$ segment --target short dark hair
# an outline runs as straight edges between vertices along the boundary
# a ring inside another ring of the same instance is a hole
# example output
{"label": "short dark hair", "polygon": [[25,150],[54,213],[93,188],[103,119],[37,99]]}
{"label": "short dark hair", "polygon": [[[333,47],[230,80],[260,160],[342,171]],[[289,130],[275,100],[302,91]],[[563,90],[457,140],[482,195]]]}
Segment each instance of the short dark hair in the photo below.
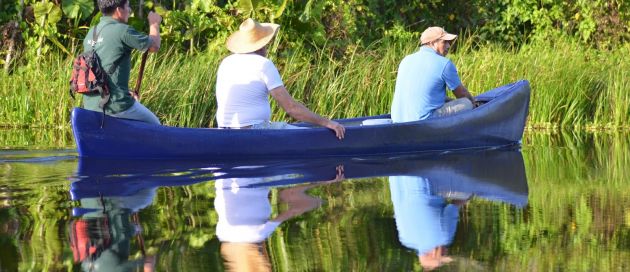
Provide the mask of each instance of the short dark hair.
{"label": "short dark hair", "polygon": [[102,14],[107,15],[112,15],[114,12],[116,8],[121,7],[121,8],[129,1],[127,0],[98,0],[98,7]]}

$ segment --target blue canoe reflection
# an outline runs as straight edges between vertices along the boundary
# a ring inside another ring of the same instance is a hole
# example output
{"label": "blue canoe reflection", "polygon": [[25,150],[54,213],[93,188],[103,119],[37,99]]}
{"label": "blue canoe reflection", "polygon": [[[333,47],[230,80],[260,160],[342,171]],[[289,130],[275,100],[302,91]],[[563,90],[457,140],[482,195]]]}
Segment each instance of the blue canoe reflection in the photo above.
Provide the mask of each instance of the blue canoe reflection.
{"label": "blue canoe reflection", "polygon": [[[214,162],[208,161],[112,161],[81,158],[70,192],[73,200],[78,200],[82,206],[73,209],[73,215],[78,217],[71,225],[71,234],[77,239],[72,244],[75,261],[81,261],[84,266],[92,266],[100,263],[105,267],[120,265],[135,267],[142,265],[153,265],[155,257],[143,254],[141,259],[129,259],[129,242],[134,238],[142,240],[133,215],[152,203],[157,187],[180,186],[209,181],[215,181],[215,206],[218,217],[216,233],[221,243],[221,254],[228,269],[234,269],[247,264],[255,264],[260,268],[270,269],[269,257],[266,251],[265,241],[283,221],[317,208],[322,200],[306,195],[306,190],[325,181],[332,182],[347,179],[388,176],[399,239],[404,246],[415,250],[423,267],[429,269],[447,262],[446,247],[452,242],[458,219],[458,209],[472,197],[504,202],[520,207],[527,204],[528,190],[523,158],[518,149],[502,149],[455,153],[427,153],[394,157],[332,158],[315,160]],[[271,187],[294,185],[279,191],[280,201],[287,205],[288,209],[273,217],[268,197]],[[117,233],[117,237],[102,234]]]}
{"label": "blue canoe reflection", "polygon": [[114,161],[80,158],[78,170],[71,187],[71,195],[73,199],[102,196],[120,196],[133,195],[142,190],[164,186],[181,186],[220,179],[239,178],[263,178],[245,187],[292,185],[307,182],[331,180],[337,176],[337,166],[343,166],[345,179],[372,177],[399,176],[412,176],[421,177],[431,180],[432,191],[475,196],[491,200],[502,201],[518,206],[523,206],[527,204],[528,188],[523,159],[519,150],[507,149],[454,153],[425,153],[406,156],[350,158],[346,157],[311,160],[298,160],[284,161],[280,160],[262,161],[216,162],[195,160],[191,161]]}

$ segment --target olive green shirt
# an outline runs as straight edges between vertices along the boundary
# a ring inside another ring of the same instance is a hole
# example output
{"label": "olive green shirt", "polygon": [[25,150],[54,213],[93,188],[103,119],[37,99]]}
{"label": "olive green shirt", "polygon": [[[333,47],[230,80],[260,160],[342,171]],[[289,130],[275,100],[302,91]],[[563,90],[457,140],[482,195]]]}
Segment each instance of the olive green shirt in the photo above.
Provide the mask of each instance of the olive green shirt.
{"label": "olive green shirt", "polygon": [[[96,255],[94,260],[91,256],[83,260],[83,267],[85,271],[136,271],[143,266],[143,260],[129,260],[131,252],[131,241],[136,233],[135,227],[130,220],[132,213],[130,209],[124,207],[126,197],[106,197],[100,198],[84,198],[80,199],[82,207],[95,210],[82,216],[82,220],[86,221],[90,227],[87,233],[89,238],[94,239],[102,237],[109,237],[107,243],[102,243],[93,245],[102,251],[100,254]],[[98,224],[99,220],[107,219],[106,224]],[[93,265],[95,269],[89,269]]]}
{"label": "olive green shirt", "polygon": [[[92,51],[92,44],[95,44],[96,52],[100,59],[102,68],[108,73],[108,84],[111,96],[109,102],[105,107],[106,114],[115,114],[129,109],[133,105],[134,100],[129,93],[129,82],[131,66],[131,53],[133,48],[142,52],[147,51],[151,44],[151,40],[148,35],[138,32],[132,27],[124,23],[118,21],[109,16],[103,16],[97,26],[98,36],[95,42],[93,40],[93,34],[94,28],[90,29],[83,43],[84,52]],[[98,104],[101,100],[100,94],[84,95],[83,100],[84,108],[89,110],[102,111]],[[110,73],[110,69],[118,61],[118,66]]]}

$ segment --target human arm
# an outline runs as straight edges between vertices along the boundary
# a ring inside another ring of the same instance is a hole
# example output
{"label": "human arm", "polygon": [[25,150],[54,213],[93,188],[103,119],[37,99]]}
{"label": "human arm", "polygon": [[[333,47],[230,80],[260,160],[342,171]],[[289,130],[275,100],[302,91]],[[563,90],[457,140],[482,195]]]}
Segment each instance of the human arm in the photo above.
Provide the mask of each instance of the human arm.
{"label": "human arm", "polygon": [[305,185],[287,188],[282,190],[279,194],[281,202],[288,204],[288,209],[280,213],[269,221],[281,223],[291,218],[298,216],[314,209],[321,205],[322,200],[316,197],[310,196],[306,194],[306,190],[307,190],[317,185]]}
{"label": "human arm", "polygon": [[159,30],[159,26],[161,22],[162,18],[160,15],[154,12],[150,12],[148,16],[149,26],[149,34],[142,33],[137,31],[131,26],[127,25],[126,32],[122,34],[121,40],[125,45],[131,48],[144,52],[149,51],[154,52],[158,51],[160,47],[161,41]]}
{"label": "human arm", "polygon": [[442,73],[442,78],[446,84],[449,89],[453,90],[453,93],[456,98],[465,98],[469,99],[472,103],[474,108],[475,102],[473,97],[462,83],[459,76],[458,72],[454,64],[450,61],[451,60],[447,61]]}
{"label": "human arm", "polygon": [[146,272],[151,272],[155,271],[155,266],[156,260],[155,256],[149,255],[151,256],[147,256],[144,258],[143,267],[143,271]]}
{"label": "human arm", "polygon": [[322,201],[319,198],[307,195],[306,191],[314,187],[336,182],[346,179],[345,178],[343,165],[339,165],[335,168],[336,174],[334,179],[317,183],[297,186],[284,189],[279,192],[280,203],[287,203],[288,209],[281,213],[270,221],[275,222],[282,222],[299,215],[303,214],[320,206]]}
{"label": "human arm", "polygon": [[453,93],[456,98],[462,98],[464,97],[468,99],[472,102],[473,105],[475,105],[475,101],[474,98],[466,88],[462,85],[464,84],[460,84],[454,91],[453,89]]}
{"label": "human arm", "polygon": [[159,50],[161,43],[161,39],[160,35],[159,28],[162,18],[160,15],[154,12],[149,12],[148,17],[147,16],[149,23],[149,36],[151,40],[151,44],[148,50],[151,52],[156,52]]}
{"label": "human arm", "polygon": [[340,124],[336,122],[318,115],[311,111],[302,104],[296,101],[288,92],[284,86],[278,86],[270,91],[271,95],[282,108],[292,117],[300,121],[312,123],[321,126],[326,127],[334,131],[337,138],[342,139],[344,138],[345,128]]}

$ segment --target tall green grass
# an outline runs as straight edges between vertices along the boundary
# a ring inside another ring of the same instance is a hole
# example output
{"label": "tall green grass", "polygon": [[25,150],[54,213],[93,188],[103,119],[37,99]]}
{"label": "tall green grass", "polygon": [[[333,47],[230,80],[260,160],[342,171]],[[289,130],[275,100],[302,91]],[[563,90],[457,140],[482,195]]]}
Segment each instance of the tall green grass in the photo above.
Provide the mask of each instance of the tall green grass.
{"label": "tall green grass", "polygon": [[[448,56],[456,64],[464,84],[475,94],[521,79],[529,80],[532,87],[529,128],[542,128],[627,129],[630,118],[630,83],[625,79],[629,77],[630,62],[623,60],[630,52],[629,44],[610,51],[601,51],[585,47],[576,42],[562,40],[554,41],[553,45],[538,43],[526,45],[518,49],[507,49],[494,45],[476,45],[474,36],[460,38],[457,50]],[[388,113],[395,85],[397,67],[402,58],[416,49],[417,41],[384,39],[365,48],[352,48],[341,59],[328,47],[312,50],[298,44],[292,48],[273,49],[270,56],[278,66],[288,91],[318,114],[335,118],[353,117]],[[228,53],[222,46],[216,45],[195,56],[184,55],[168,49],[149,58],[141,92],[141,102],[156,113],[165,124],[192,127],[204,127],[213,126],[216,107],[214,93],[216,70],[220,62]],[[67,82],[69,76],[70,58],[46,57],[9,75],[0,74],[0,126],[19,127],[69,127],[69,110],[80,103],[69,98]],[[274,105],[274,119],[289,120],[288,116]],[[131,76],[133,85],[137,76],[137,65]],[[139,63],[137,54],[133,62]]]}
{"label": "tall green grass", "polygon": [[[193,57],[189,57],[169,51],[161,55],[155,56],[148,62],[141,93],[141,102],[154,111],[165,124],[193,127],[206,127],[214,117],[215,111],[214,84],[216,72],[219,62],[226,53],[217,49],[209,49],[206,53]],[[133,73],[131,78],[137,78],[137,74]]]}
{"label": "tall green grass", "polygon": [[0,126],[8,127],[67,127],[69,123],[69,110],[75,102],[70,99],[69,92],[70,60],[61,58],[57,56],[53,57],[42,57],[39,61],[17,69],[11,76],[0,72]]}
{"label": "tall green grass", "polygon": [[0,128],[0,149],[27,149],[31,150],[36,149],[47,149],[70,148],[74,148],[74,144],[75,144],[71,129],[60,129],[56,128],[52,129],[33,128],[25,129],[6,129]]}
{"label": "tall green grass", "polygon": [[466,49],[452,57],[458,66],[464,82],[470,90],[477,93],[518,79],[526,79],[530,81],[532,90],[529,124],[533,127],[579,127],[592,129],[605,128],[628,128],[630,97],[628,93],[630,84],[626,79],[630,70],[630,62],[624,60],[622,56],[630,54],[630,45],[607,52],[600,51],[565,41],[558,41],[552,46],[540,43],[527,45],[519,50],[504,50],[491,46],[483,47],[478,50]]}

